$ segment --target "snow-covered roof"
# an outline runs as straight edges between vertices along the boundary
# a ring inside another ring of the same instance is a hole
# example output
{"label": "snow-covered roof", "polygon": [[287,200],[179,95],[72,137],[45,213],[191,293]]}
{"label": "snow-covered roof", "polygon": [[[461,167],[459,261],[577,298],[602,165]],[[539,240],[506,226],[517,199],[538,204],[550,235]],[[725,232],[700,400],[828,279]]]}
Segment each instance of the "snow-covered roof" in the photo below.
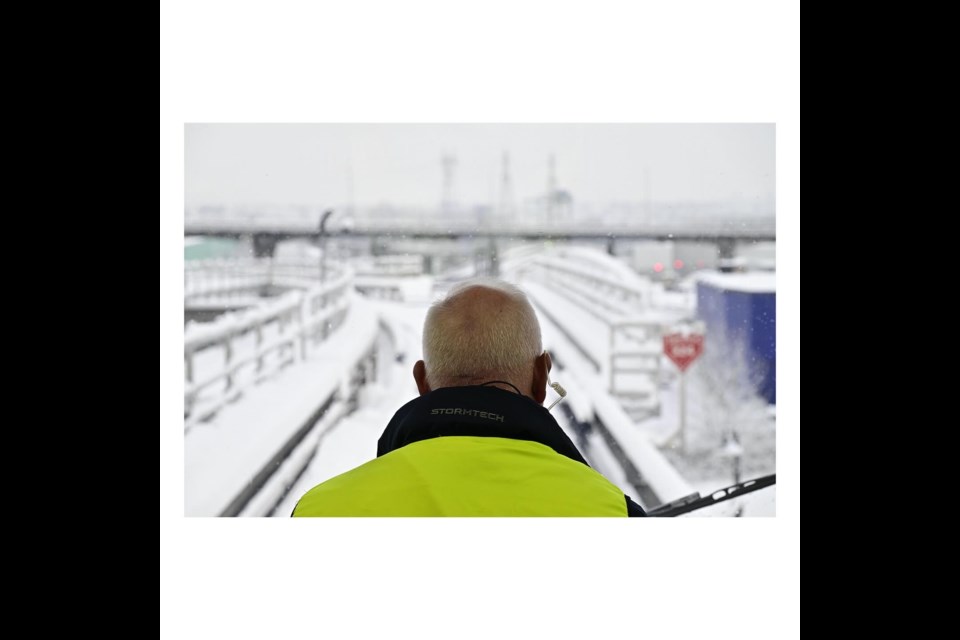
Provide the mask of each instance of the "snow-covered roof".
{"label": "snow-covered roof", "polygon": [[752,293],[776,293],[776,272],[768,272],[727,273],[711,272],[698,272],[696,281],[724,290]]}

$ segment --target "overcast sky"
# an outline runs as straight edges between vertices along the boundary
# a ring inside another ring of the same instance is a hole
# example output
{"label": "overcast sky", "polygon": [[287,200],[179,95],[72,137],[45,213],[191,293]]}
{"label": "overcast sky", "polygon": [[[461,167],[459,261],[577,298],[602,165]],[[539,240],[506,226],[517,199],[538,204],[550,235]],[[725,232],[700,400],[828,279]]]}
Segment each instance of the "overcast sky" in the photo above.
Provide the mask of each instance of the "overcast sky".
{"label": "overcast sky", "polygon": [[577,202],[600,204],[615,201],[643,202],[648,189],[652,202],[746,200],[772,207],[775,187],[775,127],[771,124],[687,124],[665,125],[608,124],[467,124],[194,124],[185,126],[185,195],[187,207],[205,204],[303,204],[325,206],[349,203],[351,197],[357,206],[385,203],[404,206],[437,206],[443,196],[441,158],[445,153],[457,157],[453,186],[454,200],[467,205],[496,203],[500,196],[502,153],[509,152],[514,202],[546,192],[549,154],[555,154],[558,186],[569,191]]}

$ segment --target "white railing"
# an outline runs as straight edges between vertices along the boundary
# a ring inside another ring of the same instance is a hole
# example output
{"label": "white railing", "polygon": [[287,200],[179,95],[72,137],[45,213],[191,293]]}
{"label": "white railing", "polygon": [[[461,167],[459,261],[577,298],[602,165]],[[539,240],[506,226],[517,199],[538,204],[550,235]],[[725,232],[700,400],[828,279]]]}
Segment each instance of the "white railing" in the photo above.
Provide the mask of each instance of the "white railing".
{"label": "white railing", "polygon": [[[185,423],[187,430],[199,421],[208,419],[227,403],[237,397],[244,387],[254,384],[297,360],[306,358],[309,346],[323,341],[341,325],[349,307],[353,286],[352,272],[344,271],[328,282],[308,289],[290,292],[248,310],[225,314],[213,322],[201,324],[189,324],[185,330],[184,354],[185,370]],[[203,373],[198,372],[199,360],[203,360]]]}
{"label": "white railing", "polygon": [[[649,288],[637,283],[625,281],[600,269],[601,265],[579,263],[551,256],[539,256],[527,261],[521,268],[525,277],[532,277],[575,304],[586,313],[595,318],[608,332],[607,356],[605,361],[598,359],[595,353],[588,354],[598,372],[605,380],[608,392],[617,397],[633,416],[638,419],[658,414],[660,410],[659,388],[661,373],[661,324],[641,317],[641,313],[649,303]],[[555,318],[554,323],[563,324],[563,319]]]}
{"label": "white railing", "polygon": [[578,290],[581,295],[610,310],[621,312],[624,306],[635,307],[649,304],[649,288],[635,283],[625,282],[614,275],[598,272],[603,265],[582,265],[570,260],[558,257],[544,256],[532,260],[530,266],[562,277],[565,284]]}
{"label": "white railing", "polygon": [[351,263],[358,276],[417,276],[424,274],[424,257],[418,254],[389,254],[356,259]]}
{"label": "white railing", "polygon": [[185,263],[184,276],[184,292],[185,300],[194,300],[198,298],[214,296],[220,297],[249,292],[271,286],[290,288],[306,288],[319,283],[321,269],[318,261],[313,259],[283,258],[248,258],[244,259],[220,259],[192,260]]}
{"label": "white railing", "polygon": [[385,282],[384,279],[375,279],[359,277],[355,285],[357,291],[367,297],[373,299],[397,301],[403,301],[404,298],[402,289],[400,284],[395,282]]}

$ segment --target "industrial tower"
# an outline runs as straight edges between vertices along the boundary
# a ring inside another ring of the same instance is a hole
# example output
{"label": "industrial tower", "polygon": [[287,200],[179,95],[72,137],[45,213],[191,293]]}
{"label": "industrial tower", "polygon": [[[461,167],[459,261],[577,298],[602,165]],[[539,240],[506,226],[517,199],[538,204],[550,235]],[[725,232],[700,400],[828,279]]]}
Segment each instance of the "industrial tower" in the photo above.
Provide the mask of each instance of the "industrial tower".
{"label": "industrial tower", "polygon": [[453,213],[455,205],[454,198],[454,175],[457,163],[456,155],[448,154],[444,154],[441,158],[441,162],[443,174],[443,179],[441,205],[441,213],[444,218],[449,218]]}
{"label": "industrial tower", "polygon": [[502,155],[501,180],[500,190],[499,217],[503,220],[511,219],[514,213],[514,206],[512,182],[509,153],[504,151]]}

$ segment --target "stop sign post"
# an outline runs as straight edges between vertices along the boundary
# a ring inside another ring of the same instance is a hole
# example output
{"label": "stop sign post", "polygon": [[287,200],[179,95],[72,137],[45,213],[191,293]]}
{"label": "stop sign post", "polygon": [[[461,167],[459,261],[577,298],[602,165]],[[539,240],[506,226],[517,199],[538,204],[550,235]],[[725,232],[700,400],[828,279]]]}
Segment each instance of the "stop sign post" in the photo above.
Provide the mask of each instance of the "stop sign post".
{"label": "stop sign post", "polygon": [[679,427],[675,436],[680,436],[681,450],[685,450],[686,442],[685,436],[686,418],[686,379],[685,372],[694,361],[703,353],[704,345],[704,338],[702,334],[682,332],[667,334],[663,335],[663,344],[664,352],[671,361],[677,366],[681,373],[679,391]]}

